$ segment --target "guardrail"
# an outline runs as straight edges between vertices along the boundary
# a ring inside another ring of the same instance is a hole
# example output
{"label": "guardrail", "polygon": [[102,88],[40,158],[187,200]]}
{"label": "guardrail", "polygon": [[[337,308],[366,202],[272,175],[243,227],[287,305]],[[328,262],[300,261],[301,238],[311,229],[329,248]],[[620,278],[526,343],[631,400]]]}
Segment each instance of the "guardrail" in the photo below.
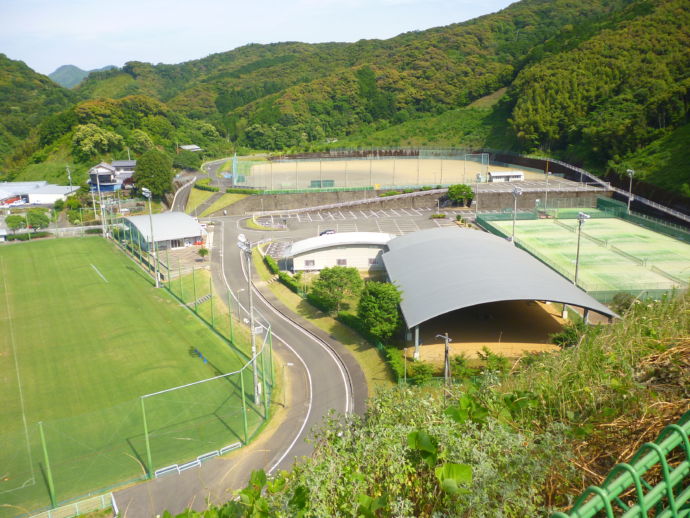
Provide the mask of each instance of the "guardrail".
{"label": "guardrail", "polygon": [[[550,518],[590,518],[596,516],[631,518],[649,516],[652,511],[656,517],[680,518],[690,516],[690,486],[687,482],[690,475],[690,412],[686,412],[677,424],[672,424],[665,427],[655,442],[648,442],[639,449],[630,462],[616,465],[611,471],[601,486],[590,486],[579,496],[569,513],[559,512],[552,514]],[[652,487],[643,477],[651,470],[659,468],[662,479]],[[669,457],[676,452],[675,468],[670,464]],[[626,498],[627,502],[623,502],[622,495],[631,492]],[[681,459],[684,453],[685,460],[677,462],[678,455]]]}

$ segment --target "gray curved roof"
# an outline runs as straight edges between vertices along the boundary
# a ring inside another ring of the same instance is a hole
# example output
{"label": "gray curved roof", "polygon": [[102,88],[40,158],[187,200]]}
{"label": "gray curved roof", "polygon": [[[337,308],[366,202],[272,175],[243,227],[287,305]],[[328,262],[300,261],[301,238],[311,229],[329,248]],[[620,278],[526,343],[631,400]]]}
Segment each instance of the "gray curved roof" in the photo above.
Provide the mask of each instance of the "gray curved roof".
{"label": "gray curved roof", "polygon": [[384,247],[383,246],[396,236],[392,234],[373,232],[337,232],[333,234],[326,234],[319,236],[309,238],[293,243],[288,251],[287,255],[291,257],[307,252],[331,247],[342,246],[360,246],[371,245]]}
{"label": "gray curved roof", "polygon": [[564,303],[592,310],[607,316],[617,316],[614,312],[533,257],[502,238],[481,231],[448,227],[416,232],[395,238],[388,243],[388,250],[382,257],[388,274],[392,282],[397,283],[403,293],[401,309],[409,329],[430,319],[452,311],[484,303],[511,300],[540,300]]}

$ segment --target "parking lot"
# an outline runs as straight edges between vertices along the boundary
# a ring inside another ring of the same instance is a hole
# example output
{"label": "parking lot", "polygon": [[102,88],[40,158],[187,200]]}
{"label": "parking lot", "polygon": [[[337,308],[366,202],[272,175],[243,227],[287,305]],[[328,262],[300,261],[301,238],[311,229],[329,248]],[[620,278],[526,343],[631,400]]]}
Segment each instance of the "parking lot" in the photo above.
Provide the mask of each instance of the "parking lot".
{"label": "parking lot", "polygon": [[336,211],[322,211],[278,216],[274,215],[256,219],[258,223],[267,227],[285,229],[281,231],[267,232],[265,237],[275,240],[270,252],[274,257],[281,257],[289,243],[310,237],[314,237],[327,230],[334,230],[338,232],[381,232],[399,235],[406,234],[420,230],[448,226],[455,226],[456,214],[468,215],[467,210],[443,210],[439,212],[446,214],[445,218],[438,219],[430,217],[437,211],[429,208],[399,209],[373,210],[359,209]]}

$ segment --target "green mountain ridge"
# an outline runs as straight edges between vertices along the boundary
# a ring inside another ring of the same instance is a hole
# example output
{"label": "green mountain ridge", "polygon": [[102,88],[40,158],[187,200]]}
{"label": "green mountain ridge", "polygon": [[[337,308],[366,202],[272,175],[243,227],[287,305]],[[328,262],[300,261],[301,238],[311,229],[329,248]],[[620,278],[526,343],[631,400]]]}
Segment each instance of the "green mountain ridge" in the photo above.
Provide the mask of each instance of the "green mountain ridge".
{"label": "green mountain ridge", "polygon": [[[566,0],[521,0],[499,12],[461,23],[408,33],[385,40],[312,44],[289,42],[265,45],[253,44],[176,65],[130,62],[121,68],[91,73],[77,88],[63,94],[80,104],[70,110],[75,113],[90,103],[141,96],[164,104],[168,118],[207,123],[236,147],[273,151],[323,149],[327,140],[338,139],[337,145],[442,145],[487,147],[550,154],[584,165],[600,173],[619,172],[622,162],[688,123],[690,99],[690,11],[683,0],[587,0],[577,3]],[[44,150],[46,133],[55,133],[51,142],[59,142],[59,136],[74,132],[77,125],[64,123],[71,116],[63,115],[61,131],[52,118],[35,130],[21,148],[10,145],[15,157],[5,164],[16,174],[30,161],[39,163],[51,153]],[[686,165],[667,178],[661,173],[641,175],[664,188],[690,183],[690,168]],[[505,92],[500,102],[491,107],[477,107],[470,103],[498,91]],[[116,132],[126,141],[135,126],[122,127],[105,120],[103,129]],[[172,151],[170,134],[160,146]]]}

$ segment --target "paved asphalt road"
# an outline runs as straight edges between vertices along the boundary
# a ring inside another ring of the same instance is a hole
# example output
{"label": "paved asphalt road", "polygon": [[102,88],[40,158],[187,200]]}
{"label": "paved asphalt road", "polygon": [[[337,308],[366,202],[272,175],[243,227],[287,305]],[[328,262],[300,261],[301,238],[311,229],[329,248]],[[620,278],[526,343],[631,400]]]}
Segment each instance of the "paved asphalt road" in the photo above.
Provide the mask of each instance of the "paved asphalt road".
{"label": "paved asphalt road", "polygon": [[[254,288],[254,302],[257,313],[271,322],[277,373],[287,388],[284,398],[278,402],[275,422],[280,422],[279,426],[269,425],[256,441],[228,456],[205,462],[201,467],[139,484],[114,493],[122,516],[133,518],[157,516],[165,510],[178,514],[188,508],[203,509],[210,503],[222,503],[233,497],[232,491],[245,486],[252,470],[261,468],[270,473],[282,469],[288,469],[299,457],[311,454],[313,448],[305,441],[313,428],[321,423],[324,416],[333,410],[343,413],[364,411],[367,394],[366,382],[359,366],[346,349],[320,330],[292,315],[272,295],[266,288],[261,291]],[[239,229],[239,218],[219,218],[221,225],[215,225],[212,253],[214,283],[221,297],[230,285],[244,307],[248,304],[248,291],[239,292],[247,283],[246,271],[236,244],[238,233],[244,233],[252,242],[262,239],[264,233]],[[300,325],[295,324],[287,315],[297,319]],[[262,284],[255,278],[254,283]]]}

